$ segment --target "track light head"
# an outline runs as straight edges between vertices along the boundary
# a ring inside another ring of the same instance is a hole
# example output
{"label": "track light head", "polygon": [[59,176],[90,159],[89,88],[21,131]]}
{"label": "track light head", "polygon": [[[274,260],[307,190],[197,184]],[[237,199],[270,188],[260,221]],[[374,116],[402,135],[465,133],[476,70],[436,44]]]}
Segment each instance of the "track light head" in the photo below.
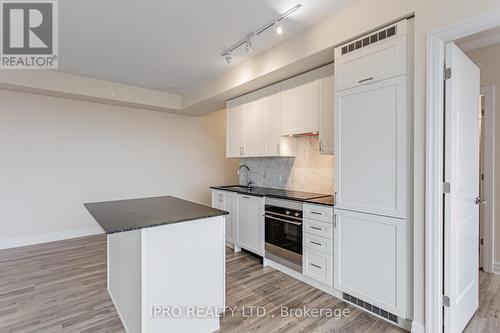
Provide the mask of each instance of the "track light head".
{"label": "track light head", "polygon": [[277,34],[280,35],[283,33],[283,29],[281,25],[280,26],[279,21],[275,21],[275,29]]}
{"label": "track light head", "polygon": [[245,47],[246,52],[249,54],[253,52],[252,43],[250,39],[248,40],[247,41]]}
{"label": "track light head", "polygon": [[225,57],[225,59],[228,65],[231,64],[232,60],[232,57],[230,53],[227,53]]}

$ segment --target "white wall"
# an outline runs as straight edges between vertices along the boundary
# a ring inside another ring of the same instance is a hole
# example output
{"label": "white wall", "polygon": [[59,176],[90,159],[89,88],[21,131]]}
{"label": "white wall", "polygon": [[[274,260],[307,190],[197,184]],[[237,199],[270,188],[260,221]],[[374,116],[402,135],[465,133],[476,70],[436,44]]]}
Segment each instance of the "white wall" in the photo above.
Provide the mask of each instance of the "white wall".
{"label": "white wall", "polygon": [[[495,44],[468,52],[467,55],[476,63],[480,63],[481,77],[481,86],[486,86],[495,85],[497,90],[500,89],[500,44]],[[500,229],[499,225],[500,221],[500,195],[495,192],[495,211],[494,218],[496,223],[495,228],[495,255],[494,262],[500,262]],[[495,174],[496,176],[495,183],[493,190],[500,188],[500,132],[497,131],[495,137]],[[495,129],[500,129],[500,93],[496,92],[495,109]]]}
{"label": "white wall", "polygon": [[225,111],[219,111],[203,117],[190,117],[158,112],[0,90],[0,242],[27,236],[92,227],[97,225],[82,203],[127,198],[172,195],[206,204],[210,203],[209,186],[237,183],[236,170],[238,161],[225,160]]}

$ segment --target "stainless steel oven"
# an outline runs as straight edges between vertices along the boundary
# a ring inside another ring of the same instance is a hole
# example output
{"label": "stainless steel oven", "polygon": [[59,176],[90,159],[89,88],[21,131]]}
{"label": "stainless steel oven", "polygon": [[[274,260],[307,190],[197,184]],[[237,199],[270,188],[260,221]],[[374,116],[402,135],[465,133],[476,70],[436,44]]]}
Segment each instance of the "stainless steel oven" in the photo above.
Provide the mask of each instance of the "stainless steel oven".
{"label": "stainless steel oven", "polygon": [[303,217],[302,208],[302,203],[293,201],[266,198],[265,211],[265,257],[302,273],[302,221]]}

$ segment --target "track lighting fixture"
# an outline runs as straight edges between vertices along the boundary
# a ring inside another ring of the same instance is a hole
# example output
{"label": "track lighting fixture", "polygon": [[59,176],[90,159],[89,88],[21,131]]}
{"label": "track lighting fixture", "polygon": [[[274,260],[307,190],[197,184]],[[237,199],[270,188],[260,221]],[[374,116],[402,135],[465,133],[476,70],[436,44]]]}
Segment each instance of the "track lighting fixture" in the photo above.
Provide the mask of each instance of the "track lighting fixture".
{"label": "track lighting fixture", "polygon": [[266,31],[270,28],[274,27],[275,31],[279,35],[283,33],[283,28],[280,23],[284,19],[302,7],[300,3],[288,10],[282,14],[253,32],[249,33],[246,38],[239,41],[221,53],[222,56],[225,57],[226,63],[230,65],[232,58],[230,53],[244,45],[247,53],[248,54],[253,52],[253,39]]}

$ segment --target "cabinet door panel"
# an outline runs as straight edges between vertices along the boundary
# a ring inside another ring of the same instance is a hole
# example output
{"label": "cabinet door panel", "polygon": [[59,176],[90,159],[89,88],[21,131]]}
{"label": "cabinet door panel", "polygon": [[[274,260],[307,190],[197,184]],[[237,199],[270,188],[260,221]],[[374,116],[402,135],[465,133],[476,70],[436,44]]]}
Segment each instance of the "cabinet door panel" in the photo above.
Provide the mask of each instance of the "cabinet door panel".
{"label": "cabinet door panel", "polygon": [[244,126],[245,118],[245,107],[244,98],[237,98],[227,102],[226,107],[226,119],[227,117],[226,125],[226,157],[231,158],[239,157],[242,155],[243,151],[245,135],[245,130]]}
{"label": "cabinet door panel", "polygon": [[235,232],[234,221],[233,196],[232,192],[221,191],[217,190],[212,190],[212,207],[223,210],[229,212],[229,215],[225,215],[225,223],[226,241],[233,243],[234,241],[234,230]]}
{"label": "cabinet door panel", "polygon": [[334,129],[335,125],[334,120],[334,85],[333,66],[329,66],[325,69],[327,74],[323,78],[323,103],[319,119],[319,129],[320,151],[322,155],[334,155]]}
{"label": "cabinet door panel", "polygon": [[303,267],[303,274],[315,280],[325,284],[332,287],[332,268],[333,264],[332,255],[319,251],[308,248],[304,248]]}
{"label": "cabinet door panel", "polygon": [[245,157],[261,156],[264,155],[266,146],[265,137],[265,123],[266,119],[264,109],[264,104],[265,90],[260,90],[245,96],[245,143],[243,153]]}
{"label": "cabinet door panel", "polygon": [[380,82],[360,87],[337,92],[335,96],[336,148],[335,170],[336,174],[336,208],[402,218],[406,218],[406,199],[407,151],[406,76],[401,76]]}
{"label": "cabinet door panel", "polygon": [[406,35],[387,40],[381,43],[377,43],[339,57],[335,61],[335,68],[336,90],[338,91],[363,85],[363,84],[370,83],[405,74],[406,72]]}
{"label": "cabinet door panel", "polygon": [[263,255],[263,241],[262,234],[263,212],[263,198],[240,195],[236,195],[236,208],[237,230],[237,244],[241,247],[260,255]]}
{"label": "cabinet door panel", "polygon": [[266,96],[263,103],[265,118],[265,137],[266,141],[265,148],[265,156],[280,156],[281,123],[281,85],[274,85],[266,89]]}
{"label": "cabinet door panel", "polygon": [[334,284],[336,289],[354,296],[401,317],[405,317],[406,297],[406,221],[398,219],[345,211],[335,210],[336,226],[334,232]]}
{"label": "cabinet door panel", "polygon": [[307,133],[311,132],[318,131],[319,121],[318,122],[320,102],[319,88],[318,71],[313,71],[301,75],[283,82],[281,117],[282,135],[287,135]]}

